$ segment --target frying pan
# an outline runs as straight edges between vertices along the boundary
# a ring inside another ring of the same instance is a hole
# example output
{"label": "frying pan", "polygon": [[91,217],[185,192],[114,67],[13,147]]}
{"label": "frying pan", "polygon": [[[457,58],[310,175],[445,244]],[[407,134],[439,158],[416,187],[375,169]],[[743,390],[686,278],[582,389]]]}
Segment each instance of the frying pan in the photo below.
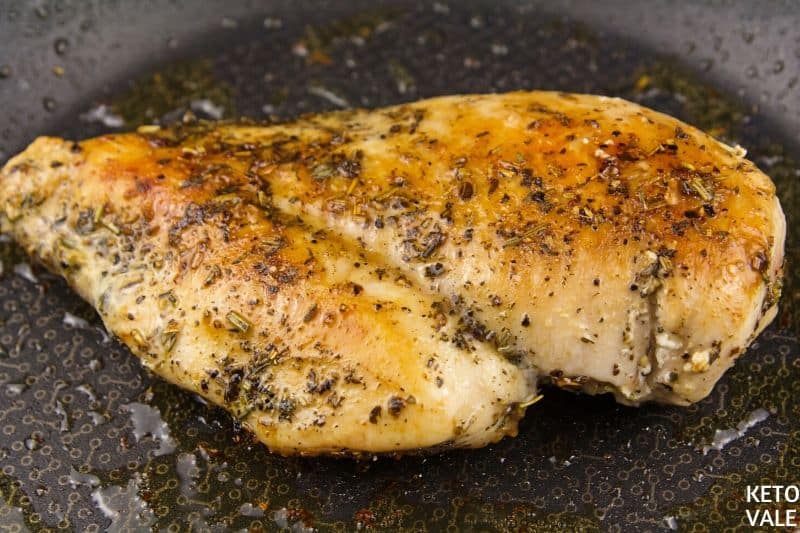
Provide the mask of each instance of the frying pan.
{"label": "frying pan", "polygon": [[731,143],[744,144],[755,162],[776,181],[789,224],[787,275],[780,315],[703,402],[687,408],[656,406],[626,408],[605,397],[578,396],[550,389],[522,422],[519,436],[481,450],[451,452],[434,456],[362,461],[274,457],[238,429],[228,416],[146,373],[120,343],[107,338],[95,313],[60,281],[26,260],[12,243],[0,242],[4,270],[0,292],[0,527],[12,530],[272,530],[280,528],[350,531],[359,528],[431,530],[720,530],[746,525],[746,485],[797,483],[800,472],[800,375],[798,259],[798,159],[800,155],[800,10],[794,2],[567,1],[416,2],[196,1],[165,0],[91,1],[0,1],[0,162],[40,134],[54,134],[78,138],[135,127],[138,123],[174,120],[190,107],[200,116],[286,117],[345,106],[379,106],[441,94],[537,88],[619,95],[680,117]]}

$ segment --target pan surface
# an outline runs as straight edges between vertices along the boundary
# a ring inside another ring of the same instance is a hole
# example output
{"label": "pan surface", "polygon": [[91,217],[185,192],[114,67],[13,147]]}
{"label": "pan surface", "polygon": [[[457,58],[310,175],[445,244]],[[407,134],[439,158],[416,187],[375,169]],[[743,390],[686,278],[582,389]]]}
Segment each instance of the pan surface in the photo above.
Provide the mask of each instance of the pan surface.
{"label": "pan surface", "polygon": [[362,462],[274,457],[238,429],[228,416],[148,374],[119,342],[108,339],[96,314],[59,280],[26,260],[12,243],[0,241],[3,270],[0,292],[0,530],[115,530],[351,530],[362,527],[423,530],[679,530],[717,531],[747,524],[745,490],[748,485],[797,483],[800,476],[800,288],[797,275],[800,161],[800,14],[792,3],[696,2],[406,2],[227,2],[150,0],[118,2],[0,2],[0,163],[42,133],[81,138],[152,122],[177,120],[189,109],[204,118],[294,116],[302,113],[355,106],[374,107],[443,94],[531,89],[551,89],[621,96],[682,118],[727,141],[748,147],[749,157],[776,181],[789,224],[787,275],[780,316],[721,381],[708,399],[688,408],[646,406],[637,409],[620,406],[607,397],[586,397],[550,389],[522,422],[519,436],[481,450]]}

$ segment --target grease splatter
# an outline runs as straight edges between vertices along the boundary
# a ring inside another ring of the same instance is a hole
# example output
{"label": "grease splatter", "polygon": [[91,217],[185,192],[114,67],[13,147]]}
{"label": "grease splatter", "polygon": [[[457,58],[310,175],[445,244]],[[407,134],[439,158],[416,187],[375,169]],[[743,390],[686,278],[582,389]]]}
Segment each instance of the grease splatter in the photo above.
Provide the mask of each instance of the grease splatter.
{"label": "grease splatter", "polygon": [[134,428],[133,432],[137,442],[147,435],[159,442],[159,448],[155,449],[154,455],[159,456],[169,454],[175,451],[176,445],[170,434],[168,426],[161,416],[160,411],[156,408],[137,402],[133,402],[122,406],[122,409],[130,413]]}

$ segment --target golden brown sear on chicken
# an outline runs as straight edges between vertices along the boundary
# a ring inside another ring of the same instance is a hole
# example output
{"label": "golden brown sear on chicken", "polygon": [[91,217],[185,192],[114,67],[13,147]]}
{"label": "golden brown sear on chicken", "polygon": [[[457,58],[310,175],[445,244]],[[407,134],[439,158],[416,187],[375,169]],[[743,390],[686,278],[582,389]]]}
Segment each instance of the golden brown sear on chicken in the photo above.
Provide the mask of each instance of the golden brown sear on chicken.
{"label": "golden brown sear on chicken", "polygon": [[610,392],[626,404],[650,400],[683,405],[700,400],[775,315],[782,269],[785,223],[772,181],[744,158],[744,154],[675,119],[615,98],[542,92],[523,92],[498,95],[452,96],[370,111],[358,110],[307,116],[285,124],[261,125],[194,122],[167,128],[143,127],[136,133],[108,135],[77,143],[43,136],[7,164],[0,175],[2,228],[94,305],[106,326],[158,375],[227,409],[272,450],[283,454],[367,453],[482,446],[511,433],[542,382],[591,393]]}

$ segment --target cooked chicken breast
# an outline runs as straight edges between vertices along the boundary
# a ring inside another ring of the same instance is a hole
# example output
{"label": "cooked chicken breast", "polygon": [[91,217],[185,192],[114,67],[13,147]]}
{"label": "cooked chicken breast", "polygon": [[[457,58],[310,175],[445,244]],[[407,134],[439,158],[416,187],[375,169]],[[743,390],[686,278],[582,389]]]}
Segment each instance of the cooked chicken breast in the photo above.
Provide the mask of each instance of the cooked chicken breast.
{"label": "cooked chicken breast", "polygon": [[652,400],[683,405],[700,400],[775,315],[782,269],[785,221],[771,180],[744,158],[744,154],[675,119],[618,99],[557,93],[531,92],[497,95],[444,97],[385,109],[322,114],[279,125],[189,123],[166,129],[152,127],[77,143],[42,137],[6,165],[0,176],[3,229],[92,303],[107,326],[155,373],[226,408],[272,450],[287,454],[398,452],[449,446],[479,447],[516,431],[516,422],[536,396],[538,381],[589,392],[611,392],[625,404]]}

